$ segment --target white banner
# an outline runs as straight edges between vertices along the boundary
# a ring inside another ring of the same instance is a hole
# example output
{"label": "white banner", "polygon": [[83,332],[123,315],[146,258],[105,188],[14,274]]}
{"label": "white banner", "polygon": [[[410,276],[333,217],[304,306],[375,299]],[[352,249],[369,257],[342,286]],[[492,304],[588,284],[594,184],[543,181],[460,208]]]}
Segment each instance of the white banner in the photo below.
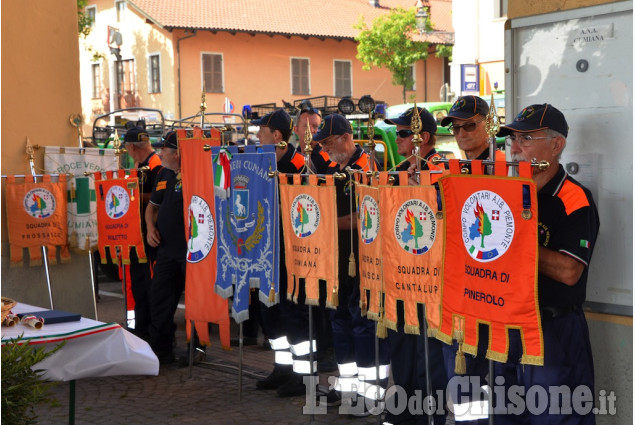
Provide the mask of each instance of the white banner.
{"label": "white banner", "polygon": [[92,175],[86,176],[84,172],[93,173],[99,171],[117,170],[118,164],[114,149],[57,147],[53,146],[45,146],[44,166],[47,173],[69,173],[75,176],[68,179],[67,199],[68,203],[68,223],[69,241],[72,248],[84,251],[91,250],[97,247],[98,240],[96,210],[96,197],[94,179]]}

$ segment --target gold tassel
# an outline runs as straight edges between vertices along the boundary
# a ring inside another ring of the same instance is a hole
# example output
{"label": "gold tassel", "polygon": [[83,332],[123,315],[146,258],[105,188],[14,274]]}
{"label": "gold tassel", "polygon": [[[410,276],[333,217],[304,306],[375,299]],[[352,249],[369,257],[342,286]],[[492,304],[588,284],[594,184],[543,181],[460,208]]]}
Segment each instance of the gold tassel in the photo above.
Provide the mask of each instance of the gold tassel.
{"label": "gold tassel", "polygon": [[339,304],[338,289],[336,285],[334,285],[333,288],[331,295],[331,303],[330,303],[334,308],[338,307]]}
{"label": "gold tassel", "polygon": [[377,328],[376,333],[378,338],[384,339],[387,338],[387,328],[383,318],[377,322]]}
{"label": "gold tassel", "polygon": [[455,361],[455,374],[462,375],[466,374],[466,361],[465,354],[462,349],[462,343],[458,343],[458,350],[456,354]]}
{"label": "gold tassel", "polygon": [[70,240],[69,242],[70,246],[74,248],[78,247],[78,239],[77,232],[74,230],[73,230],[70,236]]}
{"label": "gold tassel", "polygon": [[356,277],[356,264],[355,257],[353,252],[352,251],[349,257],[349,268],[348,273],[350,277]]}
{"label": "gold tassel", "polygon": [[270,303],[274,303],[275,301],[275,295],[274,284],[272,281],[270,288],[268,300]]}

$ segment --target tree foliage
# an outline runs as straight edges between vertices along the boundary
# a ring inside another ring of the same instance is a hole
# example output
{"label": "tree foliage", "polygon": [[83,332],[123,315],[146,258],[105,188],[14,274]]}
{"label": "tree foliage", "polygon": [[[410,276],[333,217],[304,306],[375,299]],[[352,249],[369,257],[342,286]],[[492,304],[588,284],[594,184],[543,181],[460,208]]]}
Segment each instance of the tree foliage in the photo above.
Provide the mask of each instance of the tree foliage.
{"label": "tree foliage", "polygon": [[92,29],[91,25],[93,20],[84,13],[85,8],[89,0],[77,0],[78,25],[78,30],[79,34],[85,37],[89,35]]}
{"label": "tree foliage", "polygon": [[[406,10],[402,8],[396,8],[388,14],[380,16],[374,20],[371,27],[367,26],[363,18],[360,18],[360,22],[354,27],[361,31],[356,37],[357,45],[357,58],[364,63],[363,69],[368,70],[375,66],[386,68],[391,71],[393,78],[393,84],[402,86],[404,103],[406,88],[412,85],[411,65],[418,61],[428,59],[428,43],[413,40],[413,35],[418,34],[414,9]],[[426,23],[426,30],[432,30],[429,19]]]}

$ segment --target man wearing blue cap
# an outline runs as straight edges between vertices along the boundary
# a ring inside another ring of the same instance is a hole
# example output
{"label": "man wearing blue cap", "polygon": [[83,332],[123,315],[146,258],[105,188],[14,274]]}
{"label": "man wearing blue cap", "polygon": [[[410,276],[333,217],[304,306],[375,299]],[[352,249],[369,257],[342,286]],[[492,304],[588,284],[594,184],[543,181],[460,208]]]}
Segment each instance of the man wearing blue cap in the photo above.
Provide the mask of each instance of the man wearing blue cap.
{"label": "man wearing blue cap", "polygon": [[[407,171],[413,165],[417,165],[415,154],[415,147],[413,140],[415,134],[411,128],[411,122],[414,115],[414,107],[407,110],[397,118],[384,120],[386,124],[391,124],[396,126],[396,135],[397,153],[406,158],[402,163],[397,166],[396,171]],[[437,126],[436,121],[432,115],[427,109],[417,107],[421,124],[421,128],[420,133],[421,141],[418,154],[420,158],[419,163],[420,170],[437,169],[442,168],[434,166],[430,160],[435,157],[442,157],[435,151],[436,136]]]}
{"label": "man wearing blue cap", "polygon": [[[294,132],[296,136],[297,144],[297,149],[302,155],[306,155],[305,150],[305,136],[306,128],[309,127],[312,136],[317,132],[322,121],[322,117],[320,111],[312,106],[311,102],[307,100],[301,104],[301,108],[294,119]],[[327,154],[321,148],[318,142],[311,141],[311,167],[314,172],[318,174],[324,174],[330,162]]]}
{"label": "man wearing blue cap", "polygon": [[151,145],[156,148],[163,167],[159,173],[151,198],[146,210],[145,218],[147,229],[147,241],[150,246],[157,248],[157,255],[150,293],[150,303],[151,323],[150,329],[151,346],[162,365],[174,362],[173,342],[176,329],[174,317],[185,283],[186,256],[187,246],[185,238],[182,187],[180,178],[181,160],[179,152],[177,135],[175,131],[169,131],[161,141]]}
{"label": "man wearing blue cap", "polygon": [[[478,96],[469,95],[460,97],[456,100],[447,116],[442,119],[441,126],[449,126],[449,130],[454,135],[460,149],[464,151],[467,159],[474,160],[484,160],[489,159],[489,136],[485,128],[485,121],[490,109],[487,102]],[[505,160],[504,152],[497,151],[495,160]],[[468,169],[471,168],[468,164]]]}
{"label": "man wearing blue cap", "polygon": [[[514,161],[549,161],[549,167],[543,170],[534,170],[533,178],[537,186],[539,231],[538,250],[538,302],[541,314],[544,343],[544,366],[521,365],[522,343],[517,332],[510,333],[509,360],[506,364],[495,363],[496,385],[521,389],[524,396],[530,388],[544,390],[549,396],[541,397],[530,413],[526,407],[521,413],[496,415],[496,424],[596,424],[593,412],[594,369],[588,329],[582,305],[585,300],[588,269],[599,228],[598,213],[590,191],[568,175],[559,161],[566,142],[568,127],[564,115],[550,104],[534,104],[523,109],[511,124],[501,127],[498,136],[506,136],[506,143]],[[555,388],[564,392],[562,400],[550,392]]]}
{"label": "man wearing blue cap", "polygon": [[[356,397],[355,393],[363,396],[356,404],[353,414],[368,415],[370,410],[381,411],[383,407],[383,399],[388,380],[389,368],[389,354],[385,340],[379,340],[379,388],[376,384],[377,373],[375,366],[375,323],[361,315],[360,304],[359,270],[353,278],[348,275],[350,253],[358,257],[358,235],[354,234],[351,241],[351,231],[356,232],[357,223],[356,212],[356,203],[350,200],[355,198],[354,187],[348,179],[336,181],[336,193],[339,259],[338,306],[332,313],[331,318],[333,333],[333,340],[339,373],[336,383],[331,386],[346,397],[342,401],[352,402]],[[353,131],[350,123],[342,115],[333,114],[324,118],[319,130],[312,139],[320,144],[332,162],[327,170],[327,174],[342,172],[348,167],[359,170],[370,171],[370,157],[353,140]]]}
{"label": "man wearing blue cap", "polygon": [[[308,335],[308,314],[305,306],[296,304],[286,298],[288,281],[286,272],[283,237],[281,235],[279,244],[280,254],[279,293],[281,294],[279,303],[271,307],[259,306],[262,319],[263,330],[274,352],[274,370],[265,378],[260,380],[255,384],[258,390],[276,389],[278,395],[282,397],[302,395],[306,392],[302,376],[307,375],[310,368],[308,357],[309,340]],[[292,123],[291,118],[283,109],[279,109],[251,122],[260,126],[257,136],[262,144],[277,145],[283,142],[288,142],[292,131]],[[304,157],[289,144],[276,150],[277,164],[277,170],[282,173],[300,173],[305,167]],[[302,297],[298,295],[298,303],[302,303]],[[282,232],[282,224],[278,227]]]}
{"label": "man wearing blue cap", "polygon": [[[428,396],[427,387],[425,340],[428,336],[407,334],[404,330],[404,324],[403,309],[398,309],[397,331],[388,328],[388,337],[392,374],[394,383],[403,389],[405,393],[395,393],[396,400],[395,405],[401,405],[419,393],[424,397]],[[414,156],[415,147],[412,141],[414,133],[411,129],[411,122],[415,112],[415,108],[411,107],[395,119],[384,121],[388,124],[396,125],[398,153],[407,158],[397,167],[398,171],[413,170],[419,161],[419,170],[442,169],[442,165],[434,165],[431,161],[434,157],[441,158],[435,149],[437,124],[431,113],[424,108],[417,108],[421,124],[419,156],[422,160]],[[430,377],[432,396],[436,395],[438,390],[445,391],[447,384],[447,374],[444,366],[443,343],[435,338],[428,338],[428,359],[430,366]],[[428,418],[423,413],[417,416],[411,409],[406,409],[401,413],[396,415],[388,410],[383,424],[398,424],[405,423],[428,424]],[[445,415],[438,414],[434,416],[434,424],[445,424]],[[417,310],[420,323],[424,320],[422,308]],[[443,399],[436,402],[442,403]]]}
{"label": "man wearing blue cap", "polygon": [[[150,312],[150,291],[152,275],[151,264],[156,256],[155,248],[149,246],[145,238],[146,232],[145,220],[142,220],[142,234],[144,238],[145,251],[149,261],[140,264],[135,251],[131,252],[130,265],[130,281],[135,304],[135,326],[132,331],[142,339],[149,340]],[[135,161],[135,167],[139,169],[139,185],[142,199],[141,217],[145,217],[145,212],[158,174],[161,168],[161,161],[150,145],[149,135],[143,127],[133,127],[127,131],[124,137],[124,144],[127,154]],[[149,170],[143,170],[146,166]]]}

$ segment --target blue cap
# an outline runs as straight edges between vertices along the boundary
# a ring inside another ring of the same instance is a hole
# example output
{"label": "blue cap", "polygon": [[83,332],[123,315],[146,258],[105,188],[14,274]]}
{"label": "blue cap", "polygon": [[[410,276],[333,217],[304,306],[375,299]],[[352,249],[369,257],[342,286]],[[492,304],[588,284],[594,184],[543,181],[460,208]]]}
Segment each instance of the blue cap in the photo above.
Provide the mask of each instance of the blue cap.
{"label": "blue cap", "polygon": [[353,134],[352,126],[348,120],[344,116],[337,114],[332,114],[327,116],[326,116],[320,125],[317,133],[313,137],[313,141],[319,142],[333,135],[342,135],[346,133]]}
{"label": "blue cap", "polygon": [[250,121],[252,125],[265,126],[282,131],[285,130],[289,131],[292,127],[291,123],[291,119],[288,113],[283,109],[279,109],[266,115],[261,118]]}
{"label": "blue cap", "polygon": [[[433,135],[436,134],[437,129],[437,125],[436,121],[432,115],[427,109],[418,107],[417,108],[422,125],[421,131],[427,132]],[[394,125],[405,126],[411,127],[411,122],[413,115],[414,107],[408,109],[404,112],[398,117],[394,119],[388,119],[384,120],[385,123]]]}
{"label": "blue cap", "polygon": [[453,118],[464,120],[471,118],[477,114],[485,116],[489,114],[489,107],[486,101],[478,96],[469,95],[465,96],[462,96],[457,99],[452,106],[447,116],[441,120],[441,125],[446,126],[450,124]]}
{"label": "blue cap", "polygon": [[158,142],[152,144],[152,147],[157,148],[162,148],[166,147],[176,149],[178,149],[178,140],[176,131],[171,130]]}
{"label": "blue cap", "polygon": [[150,140],[148,132],[144,128],[140,127],[135,127],[128,129],[124,136],[124,143],[131,142],[149,142]]}
{"label": "blue cap", "polygon": [[516,117],[512,123],[501,127],[498,136],[505,136],[514,131],[519,132],[531,132],[549,129],[556,131],[567,137],[568,133],[568,125],[564,116],[558,109],[549,104],[537,104],[531,105],[523,109]]}

